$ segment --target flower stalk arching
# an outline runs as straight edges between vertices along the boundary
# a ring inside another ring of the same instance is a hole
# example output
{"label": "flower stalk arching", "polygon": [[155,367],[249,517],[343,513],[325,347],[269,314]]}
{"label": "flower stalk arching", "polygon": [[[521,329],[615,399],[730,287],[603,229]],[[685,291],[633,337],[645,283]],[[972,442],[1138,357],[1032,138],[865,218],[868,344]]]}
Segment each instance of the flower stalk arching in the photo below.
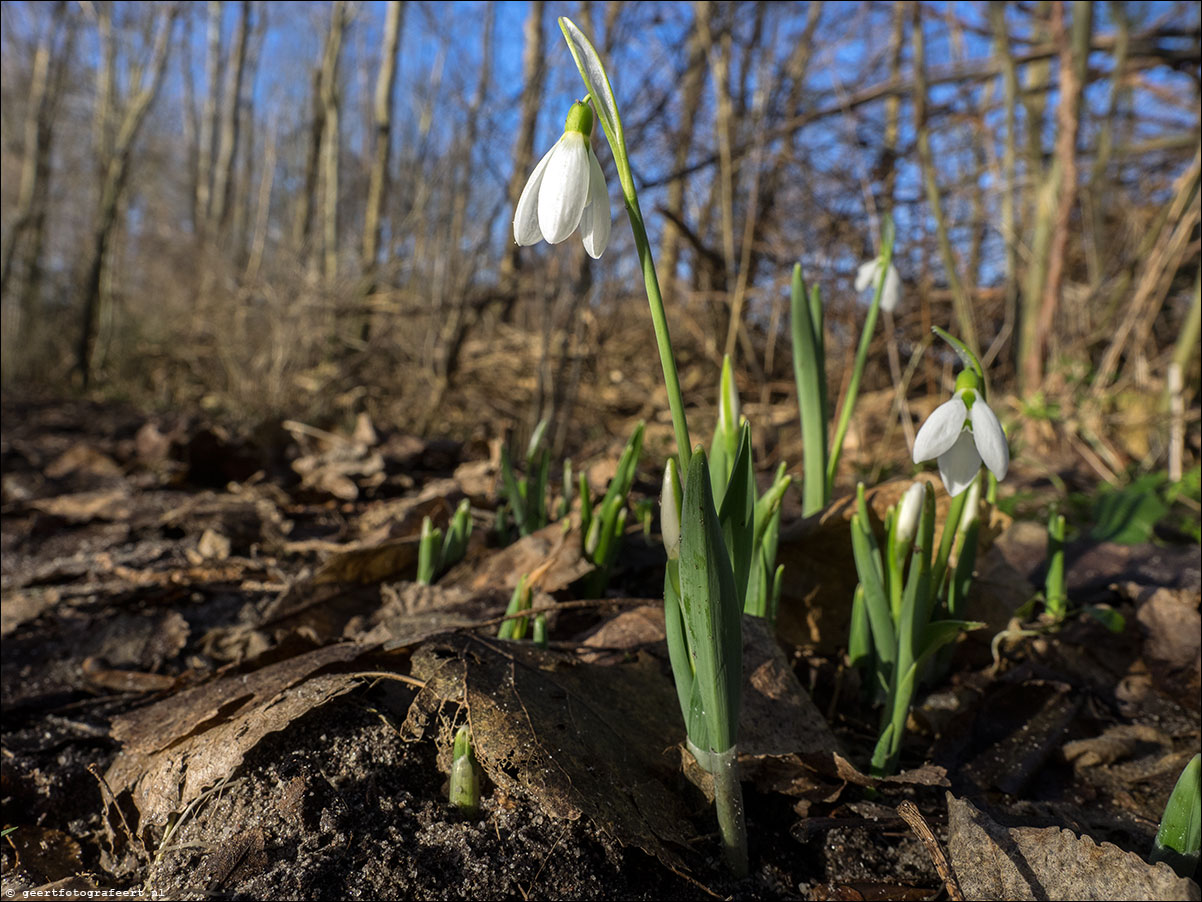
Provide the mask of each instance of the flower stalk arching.
{"label": "flower stalk arching", "polygon": [[659,283],[630,165],[620,118],[607,75],[598,55],[587,37],[567,17],[560,17],[558,21],[570,51],[588,91],[595,111],[608,141],[615,164],[642,271],[672,416],[681,472],[687,472],[691,446],[678,375]]}

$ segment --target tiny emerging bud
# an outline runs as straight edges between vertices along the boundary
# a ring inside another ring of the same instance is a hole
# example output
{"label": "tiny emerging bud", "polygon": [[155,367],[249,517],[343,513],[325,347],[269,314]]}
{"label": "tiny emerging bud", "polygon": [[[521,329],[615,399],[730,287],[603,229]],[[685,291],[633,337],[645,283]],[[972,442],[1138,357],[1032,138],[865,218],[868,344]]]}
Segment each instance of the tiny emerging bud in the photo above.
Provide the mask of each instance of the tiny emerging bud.
{"label": "tiny emerging bud", "polygon": [[675,559],[679,557],[681,539],[680,534],[680,519],[682,495],[675,458],[669,458],[665,467],[660,503],[661,509],[660,513],[661,533],[668,558]]}
{"label": "tiny emerging bud", "polygon": [[895,534],[899,546],[907,548],[912,544],[919,523],[921,518],[925,501],[926,487],[925,482],[915,482],[909,487],[900,503]]}
{"label": "tiny emerging bud", "polygon": [[725,355],[721,375],[718,423],[718,430],[727,435],[736,435],[739,428],[740,406],[729,355]]}
{"label": "tiny emerging bud", "polygon": [[469,727],[465,724],[457,731],[453,748],[453,758],[449,786],[449,801],[467,815],[478,813],[480,802],[480,781],[479,766],[474,757]]}

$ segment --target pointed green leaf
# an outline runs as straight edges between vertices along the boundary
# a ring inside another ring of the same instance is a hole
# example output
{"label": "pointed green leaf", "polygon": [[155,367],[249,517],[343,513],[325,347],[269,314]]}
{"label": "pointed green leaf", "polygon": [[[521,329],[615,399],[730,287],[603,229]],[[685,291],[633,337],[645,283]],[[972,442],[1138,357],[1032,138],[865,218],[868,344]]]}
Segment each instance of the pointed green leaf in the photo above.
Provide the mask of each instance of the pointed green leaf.
{"label": "pointed green leaf", "polygon": [[1170,796],[1155,839],[1152,857],[1153,862],[1166,861],[1182,876],[1192,878],[1197,871],[1202,840],[1202,762],[1202,756],[1195,754],[1181,774]]}
{"label": "pointed green leaf", "polygon": [[745,422],[739,432],[739,440],[729,483],[721,505],[718,517],[726,547],[730,556],[736,590],[741,611],[745,601],[748,581],[753,559],[755,520],[756,490],[752,458],[750,427]]}
{"label": "pointed green leaf", "polygon": [[520,534],[527,535],[527,508],[524,495],[519,486],[513,470],[507,446],[502,443],[501,454],[501,472],[506,498],[516,526]]}
{"label": "pointed green leaf", "polygon": [[699,447],[691,458],[685,483],[681,528],[681,554],[679,562],[681,600],[688,644],[695,668],[696,691],[701,700],[709,733],[703,748],[715,753],[725,752],[735,743],[741,692],[741,605],[713,500],[707,457]]}

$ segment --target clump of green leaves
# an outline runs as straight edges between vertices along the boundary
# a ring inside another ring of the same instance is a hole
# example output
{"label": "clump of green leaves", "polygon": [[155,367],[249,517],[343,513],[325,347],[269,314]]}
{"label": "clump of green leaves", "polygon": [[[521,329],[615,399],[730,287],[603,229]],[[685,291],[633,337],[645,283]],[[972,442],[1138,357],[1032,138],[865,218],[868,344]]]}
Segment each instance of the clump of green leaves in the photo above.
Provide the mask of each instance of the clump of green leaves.
{"label": "clump of green leaves", "polygon": [[466,498],[461,501],[452,517],[445,535],[441,529],[434,526],[430,517],[423,518],[420,536],[417,575],[417,582],[424,585],[430,585],[436,577],[463,558],[466,551],[472,528],[470,501]]}
{"label": "clump of green leaves", "polygon": [[645,424],[640,420],[625,445],[613,477],[603,498],[595,505],[592,501],[586,477],[582,472],[580,480],[581,514],[581,532],[584,555],[596,568],[588,578],[584,591],[591,597],[599,597],[604,591],[624,535],[627,519],[627,499],[633,484],[642,447]]}
{"label": "clump of green leaves", "polygon": [[1147,473],[1134,479],[1124,487],[1104,487],[1091,500],[1091,520],[1094,524],[1090,537],[1100,541],[1110,541],[1122,544],[1136,544],[1149,541],[1155,536],[1158,526],[1166,528],[1169,533],[1177,532],[1194,542],[1202,541],[1202,524],[1197,515],[1202,495],[1202,467],[1195,467],[1174,483],[1165,472]]}
{"label": "clump of green leaves", "polygon": [[498,630],[498,639],[520,640],[526,637],[530,624],[530,618],[526,616],[514,616],[531,609],[532,603],[532,592],[527,583],[527,575],[522,575],[514,589],[509,603],[505,612],[505,617]]}
{"label": "clump of green leaves", "polygon": [[1181,877],[1192,878],[1197,874],[1202,840],[1202,755],[1195,754],[1180,776],[1171,794],[1154,841],[1152,856],[1153,862],[1166,861]]}
{"label": "clump of green leaves", "polygon": [[[860,581],[854,596],[849,654],[853,664],[866,670],[877,697],[884,702],[878,741],[871,762],[871,773],[884,776],[896,771],[908,713],[918,681],[934,655],[964,632],[985,625],[957,619],[972,579],[977,539],[980,476],[971,488],[953,499],[938,550],[934,548],[935,508],[933,493],[922,483],[915,483],[900,504],[891,507],[885,517],[886,542],[883,555],[871,525],[862,482],[858,487],[856,512],[851,521],[853,553]],[[948,566],[955,548],[956,564]]]}
{"label": "clump of green leaves", "polygon": [[778,468],[772,484],[758,497],[755,480],[750,425],[739,413],[740,404],[728,355],[724,359],[720,381],[718,421],[711,445],[709,471],[719,518],[735,577],[736,588],[746,613],[775,621],[783,577],[783,566],[776,566],[780,527],[780,509],[784,494],[791,483],[783,461]]}
{"label": "clump of green leaves", "polygon": [[[699,764],[713,775],[716,807],[726,855],[736,873],[747,873],[746,833],[740,787],[737,778],[737,732],[741,699],[742,669],[741,615],[743,607],[710,481],[710,468],[703,448],[699,446],[693,450],[679,505],[669,496],[667,503],[669,522],[679,510],[679,545],[672,541],[676,536],[667,536],[669,557],[665,578],[665,612],[668,647],[681,710],[686,726],[688,747]],[[673,463],[665,478],[666,494],[670,496],[679,490]],[[743,487],[727,486],[726,499],[745,492]],[[743,533],[749,532],[749,520],[740,525]],[[736,472],[750,468],[736,462]]]}
{"label": "clump of green leaves", "polygon": [[526,536],[546,526],[548,522],[547,490],[550,462],[550,451],[543,446],[548,422],[544,417],[536,426],[528,443],[525,456],[525,473],[520,475],[514,469],[507,446],[503,445],[501,452],[501,494],[505,500],[497,512],[497,530],[504,544],[509,535],[509,522],[510,518],[520,536]]}

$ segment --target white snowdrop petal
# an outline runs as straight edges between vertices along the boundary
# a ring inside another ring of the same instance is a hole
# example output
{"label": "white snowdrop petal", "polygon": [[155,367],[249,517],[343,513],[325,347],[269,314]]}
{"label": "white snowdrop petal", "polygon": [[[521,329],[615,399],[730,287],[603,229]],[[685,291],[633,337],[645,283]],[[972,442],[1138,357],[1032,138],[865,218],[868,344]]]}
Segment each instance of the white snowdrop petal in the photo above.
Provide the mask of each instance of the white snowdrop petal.
{"label": "white snowdrop petal", "polygon": [[968,488],[978,473],[981,465],[981,458],[978,453],[971,433],[963,431],[950,449],[939,456],[938,464],[941,477],[949,495],[955,497]]}
{"label": "white snowdrop petal", "polygon": [[589,146],[588,153],[590,166],[589,189],[589,201],[583,212],[581,220],[581,232],[585,249],[592,258],[598,259],[607,247],[611,228],[611,215],[608,192],[603,171],[595,154]]}
{"label": "white snowdrop petal", "polygon": [[855,288],[857,292],[862,292],[875,282],[879,267],[879,259],[874,259],[860,265],[857,271],[855,282]]}
{"label": "white snowdrop petal", "polygon": [[1003,479],[1007,473],[1009,461],[1009,448],[1004,431],[997,417],[984,401],[978,396],[970,411],[970,415],[976,449],[985,464],[998,480]]}
{"label": "white snowdrop petal", "polygon": [[539,162],[526,183],[515,209],[514,226],[515,243],[521,246],[534,245],[543,239],[538,220],[538,198],[548,163],[555,151],[557,145],[551,148]]}
{"label": "white snowdrop petal", "polygon": [[957,396],[939,406],[923,424],[916,437],[913,452],[913,461],[917,463],[939,457],[956,444],[963,430],[968,411],[964,402]]}
{"label": "white snowdrop petal", "polygon": [[900,277],[896,269],[891,264],[886,274],[885,282],[882,294],[881,310],[892,312],[897,308],[901,295],[901,286]]}
{"label": "white snowdrop petal", "polygon": [[547,243],[556,244],[566,239],[578,226],[588,198],[589,168],[588,149],[585,137],[578,132],[565,132],[553,150],[544,173],[538,195],[538,223]]}

